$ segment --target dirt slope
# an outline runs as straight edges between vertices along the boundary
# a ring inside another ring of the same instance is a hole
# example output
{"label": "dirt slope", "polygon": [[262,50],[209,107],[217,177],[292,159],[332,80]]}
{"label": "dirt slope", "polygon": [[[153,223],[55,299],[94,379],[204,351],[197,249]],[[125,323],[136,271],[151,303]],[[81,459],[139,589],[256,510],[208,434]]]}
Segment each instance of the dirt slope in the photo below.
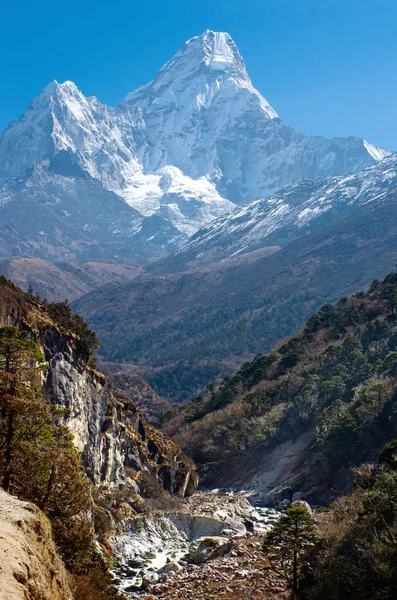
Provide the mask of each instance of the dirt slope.
{"label": "dirt slope", "polygon": [[64,566],[56,551],[52,537],[50,524],[46,517],[32,504],[17,499],[0,490],[0,600],[72,600],[72,595]]}

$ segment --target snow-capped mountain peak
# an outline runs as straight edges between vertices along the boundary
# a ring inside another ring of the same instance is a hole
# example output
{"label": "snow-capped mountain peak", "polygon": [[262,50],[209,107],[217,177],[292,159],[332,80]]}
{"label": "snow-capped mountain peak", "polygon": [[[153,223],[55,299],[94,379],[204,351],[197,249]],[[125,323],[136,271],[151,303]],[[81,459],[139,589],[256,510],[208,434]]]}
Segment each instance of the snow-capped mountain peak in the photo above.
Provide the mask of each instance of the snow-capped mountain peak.
{"label": "snow-capped mountain peak", "polygon": [[150,221],[152,230],[155,224],[168,223],[173,233],[172,243],[174,248],[175,229],[185,238],[213,219],[225,215],[237,204],[241,205],[270,195],[287,185],[308,177],[324,177],[354,173],[382,159],[388,153],[358,138],[327,139],[309,136],[283,123],[265,98],[254,88],[236,44],[228,33],[207,30],[201,35],[190,39],[174,57],[161,68],[154,80],[132,93],[116,108],[107,107],[94,97],[86,97],[72,81],[51,82],[31,104],[19,120],[12,123],[0,137],[0,185],[63,152],[71,153],[78,166],[105,188],[121,197]]}
{"label": "snow-capped mountain peak", "polygon": [[[234,41],[228,33],[208,31],[187,41],[179,52],[167,63],[162,67],[154,80],[136,91],[128,94],[124,101],[128,105],[142,105],[155,103],[156,108],[164,108],[178,110],[184,109],[195,110],[206,109],[218,99],[223,101],[225,97],[235,106],[236,95],[243,90],[247,91],[255,100],[262,110],[265,117],[271,119],[278,116],[276,112],[252,85],[243,60]],[[247,95],[245,101],[250,100]]]}
{"label": "snow-capped mountain peak", "polygon": [[[227,69],[235,65],[238,67],[243,66],[243,62],[241,57],[234,42],[229,34],[224,32],[215,32],[208,30],[199,38],[203,39],[206,53],[205,62],[209,67],[218,70]],[[243,74],[246,74],[245,68]]]}
{"label": "snow-capped mountain peak", "polygon": [[54,113],[57,108],[62,106],[74,113],[76,117],[81,119],[83,115],[82,107],[87,104],[87,100],[74,83],[70,81],[66,81],[63,83],[59,83],[55,80],[52,80],[30,105],[27,110],[22,116],[19,122],[11,124],[11,127],[17,124],[26,125],[33,122],[39,123],[44,117],[50,113]]}
{"label": "snow-capped mountain peak", "polygon": [[375,161],[379,161],[388,156],[392,153],[391,152],[387,150],[374,145],[370,143],[363,139],[363,143],[365,148]]}

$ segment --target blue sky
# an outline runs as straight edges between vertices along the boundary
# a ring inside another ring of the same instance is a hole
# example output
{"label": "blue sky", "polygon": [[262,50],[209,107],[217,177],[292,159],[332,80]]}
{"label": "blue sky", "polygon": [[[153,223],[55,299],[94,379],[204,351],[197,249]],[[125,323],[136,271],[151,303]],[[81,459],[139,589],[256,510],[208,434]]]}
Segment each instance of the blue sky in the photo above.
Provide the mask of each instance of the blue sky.
{"label": "blue sky", "polygon": [[308,133],[330,136],[358,135],[378,144],[397,150],[397,35],[397,1],[393,0],[173,0],[166,1],[136,0],[71,0],[67,2],[15,0],[1,3],[0,11],[1,34],[0,39],[0,130],[19,117],[33,98],[53,79],[74,81],[86,95],[96,95],[103,102],[114,106],[129,92],[153,78],[160,67],[191,37],[210,29],[230,32],[239,47],[254,85],[270,102],[286,122]]}

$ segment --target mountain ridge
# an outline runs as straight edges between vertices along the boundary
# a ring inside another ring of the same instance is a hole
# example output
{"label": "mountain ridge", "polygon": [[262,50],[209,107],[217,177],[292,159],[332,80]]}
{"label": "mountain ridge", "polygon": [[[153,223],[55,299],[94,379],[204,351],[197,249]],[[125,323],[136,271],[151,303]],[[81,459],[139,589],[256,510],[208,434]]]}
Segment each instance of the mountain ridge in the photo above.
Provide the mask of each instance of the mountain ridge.
{"label": "mountain ridge", "polygon": [[397,210],[395,187],[384,198],[359,207],[320,231],[298,239],[269,256],[259,256],[257,260],[248,261],[250,254],[240,256],[240,263],[222,268],[219,263],[190,271],[162,276],[143,275],[126,284],[109,286],[82,297],[74,305],[98,332],[102,345],[102,353],[106,360],[131,362],[139,368],[141,373],[162,397],[180,401],[201,391],[208,381],[233,370],[241,362],[266,349],[302,326],[304,319],[325,302],[333,302],[370,284],[373,279],[384,276],[395,261]]}
{"label": "mountain ridge", "polygon": [[255,250],[269,245],[284,247],[296,239],[322,229],[330,223],[366,203],[375,201],[385,194],[397,184],[397,154],[393,154],[381,161],[357,174],[324,179],[307,179],[286,188],[276,194],[236,209],[224,217],[216,219],[202,228],[173,254],[148,267],[149,271],[155,274],[165,274],[169,272],[183,271]]}
{"label": "mountain ridge", "polygon": [[[65,152],[73,155],[75,163],[102,188],[102,213],[108,212],[106,221],[113,218],[113,208],[106,205],[106,193],[116,194],[144,218],[160,219],[151,223],[152,237],[163,253],[172,251],[205,224],[230,212],[236,205],[256,200],[305,177],[339,175],[356,172],[386,156],[388,152],[358,138],[325,138],[308,136],[282,122],[263,96],[253,86],[236,45],[229,34],[209,31],[191,40],[161,69],[154,80],[131,94],[116,108],[107,107],[94,97],[85,97],[73,82],[51,82],[31,104],[19,120],[12,122],[0,137],[0,178],[3,200],[10,182],[43,162]],[[109,247],[106,258],[115,258],[115,253]],[[10,250],[3,250],[2,258],[12,255]],[[124,236],[131,238],[135,233],[131,228]],[[3,217],[7,226],[8,214]]]}

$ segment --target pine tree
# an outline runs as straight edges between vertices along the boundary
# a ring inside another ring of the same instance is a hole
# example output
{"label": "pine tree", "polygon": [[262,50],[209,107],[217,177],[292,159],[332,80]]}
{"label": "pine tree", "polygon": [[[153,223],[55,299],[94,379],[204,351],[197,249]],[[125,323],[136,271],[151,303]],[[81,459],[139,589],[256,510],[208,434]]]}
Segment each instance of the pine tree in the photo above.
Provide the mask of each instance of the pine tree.
{"label": "pine tree", "polygon": [[265,537],[262,548],[269,562],[269,568],[284,579],[291,591],[293,600],[299,599],[301,577],[305,568],[309,567],[310,561],[309,556],[311,551],[316,544],[317,539],[314,521],[306,506],[302,504],[295,504],[282,515],[277,524]]}
{"label": "pine tree", "polygon": [[95,552],[92,526],[85,513],[91,508],[91,487],[81,465],[79,454],[74,446],[71,433],[62,422],[62,410],[51,406],[44,401],[34,383],[40,384],[39,371],[45,367],[44,358],[37,344],[23,332],[14,327],[1,327],[0,333],[0,483],[5,490],[34,503],[47,514],[52,523],[55,540],[68,568],[73,572],[83,572],[89,568]]}
{"label": "pine tree", "polygon": [[27,337],[26,333],[11,326],[0,327],[0,408],[1,412],[0,459],[0,469],[2,477],[2,487],[8,492],[12,481],[17,453],[17,447],[22,437],[18,431],[21,425],[26,429],[25,416],[42,413],[42,407],[37,400],[37,391],[32,384],[39,371],[44,365],[44,358],[39,348],[35,342]]}

